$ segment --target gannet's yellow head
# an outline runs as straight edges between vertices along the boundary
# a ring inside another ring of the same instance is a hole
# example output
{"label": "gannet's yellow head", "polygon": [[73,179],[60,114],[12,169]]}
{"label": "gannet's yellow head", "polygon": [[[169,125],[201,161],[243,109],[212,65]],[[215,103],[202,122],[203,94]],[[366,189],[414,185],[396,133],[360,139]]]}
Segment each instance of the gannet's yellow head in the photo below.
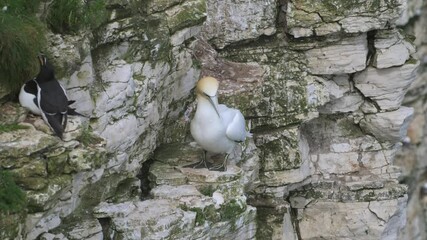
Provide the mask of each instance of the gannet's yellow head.
{"label": "gannet's yellow head", "polygon": [[219,85],[218,81],[215,78],[211,77],[204,77],[198,81],[197,85],[197,89],[198,99],[202,100],[203,99],[207,99],[214,109],[219,117],[221,118],[217,107],[218,102],[217,97],[217,92]]}
{"label": "gannet's yellow head", "polygon": [[211,77],[204,77],[198,81],[197,86],[197,93],[199,94],[206,95],[210,97],[216,96],[219,85],[218,81],[215,78]]}

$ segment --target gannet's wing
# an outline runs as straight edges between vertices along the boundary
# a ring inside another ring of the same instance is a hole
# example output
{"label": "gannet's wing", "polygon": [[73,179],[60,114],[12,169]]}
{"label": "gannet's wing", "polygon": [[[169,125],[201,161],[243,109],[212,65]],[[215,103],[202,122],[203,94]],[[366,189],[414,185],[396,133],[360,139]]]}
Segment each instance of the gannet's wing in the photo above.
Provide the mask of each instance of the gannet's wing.
{"label": "gannet's wing", "polygon": [[247,132],[245,126],[245,121],[244,117],[240,111],[236,109],[229,108],[222,104],[217,107],[221,116],[223,122],[226,127],[226,135],[229,139],[237,142],[241,142],[245,140],[247,135]]}

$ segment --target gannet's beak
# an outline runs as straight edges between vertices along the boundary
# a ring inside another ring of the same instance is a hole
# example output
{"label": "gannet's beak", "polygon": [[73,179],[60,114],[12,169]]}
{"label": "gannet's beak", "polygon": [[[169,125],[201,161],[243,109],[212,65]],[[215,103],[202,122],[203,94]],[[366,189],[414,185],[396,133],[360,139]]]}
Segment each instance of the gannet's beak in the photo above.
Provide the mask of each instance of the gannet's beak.
{"label": "gannet's beak", "polygon": [[210,96],[206,94],[207,97],[209,101],[214,108],[218,116],[221,117],[219,113],[218,109],[213,99],[214,98],[218,97],[216,95],[214,96]]}

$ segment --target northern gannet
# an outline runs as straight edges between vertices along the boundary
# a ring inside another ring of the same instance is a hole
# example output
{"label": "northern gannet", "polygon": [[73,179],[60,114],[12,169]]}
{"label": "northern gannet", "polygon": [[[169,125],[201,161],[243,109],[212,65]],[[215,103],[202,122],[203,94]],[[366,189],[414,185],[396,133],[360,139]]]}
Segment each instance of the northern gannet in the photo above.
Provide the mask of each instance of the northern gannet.
{"label": "northern gannet", "polygon": [[[192,119],[190,127],[192,136],[195,140],[204,150],[204,154],[200,162],[186,166],[184,167],[200,168],[205,167],[211,170],[225,171],[227,166],[227,160],[237,143],[245,141],[246,137],[250,137],[252,135],[245,129],[245,120],[243,115],[238,109],[230,108],[222,104],[218,104],[218,99],[217,94],[219,83],[214,77],[204,77],[198,81],[196,89],[197,95],[197,109],[194,118]],[[225,153],[226,155],[223,163],[217,166],[211,166],[206,161],[206,152],[218,153]]]}

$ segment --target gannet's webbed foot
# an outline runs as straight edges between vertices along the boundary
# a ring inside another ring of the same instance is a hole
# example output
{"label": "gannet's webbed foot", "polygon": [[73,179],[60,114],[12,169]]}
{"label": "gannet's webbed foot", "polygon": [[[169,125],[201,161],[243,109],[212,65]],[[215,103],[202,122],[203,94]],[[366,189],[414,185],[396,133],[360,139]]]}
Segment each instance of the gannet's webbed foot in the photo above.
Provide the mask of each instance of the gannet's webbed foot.
{"label": "gannet's webbed foot", "polygon": [[202,161],[195,163],[183,166],[183,168],[193,168],[195,169],[206,168],[210,169],[208,168],[212,167],[212,164],[204,160],[200,160]]}
{"label": "gannet's webbed foot", "polygon": [[209,168],[209,170],[214,171],[226,171],[226,166],[222,164],[218,164],[220,165],[215,165]]}
{"label": "gannet's webbed foot", "polygon": [[193,168],[197,169],[204,168],[208,168],[208,170],[211,166],[212,168],[212,164],[206,161],[206,153],[208,152],[204,151],[203,154],[201,161],[196,163],[191,164],[183,166],[183,168]]}
{"label": "gannet's webbed foot", "polygon": [[230,154],[226,154],[225,159],[224,157],[224,162],[222,164],[216,165],[213,166],[209,168],[209,170],[214,171],[226,171],[227,169],[227,162],[229,155]]}

